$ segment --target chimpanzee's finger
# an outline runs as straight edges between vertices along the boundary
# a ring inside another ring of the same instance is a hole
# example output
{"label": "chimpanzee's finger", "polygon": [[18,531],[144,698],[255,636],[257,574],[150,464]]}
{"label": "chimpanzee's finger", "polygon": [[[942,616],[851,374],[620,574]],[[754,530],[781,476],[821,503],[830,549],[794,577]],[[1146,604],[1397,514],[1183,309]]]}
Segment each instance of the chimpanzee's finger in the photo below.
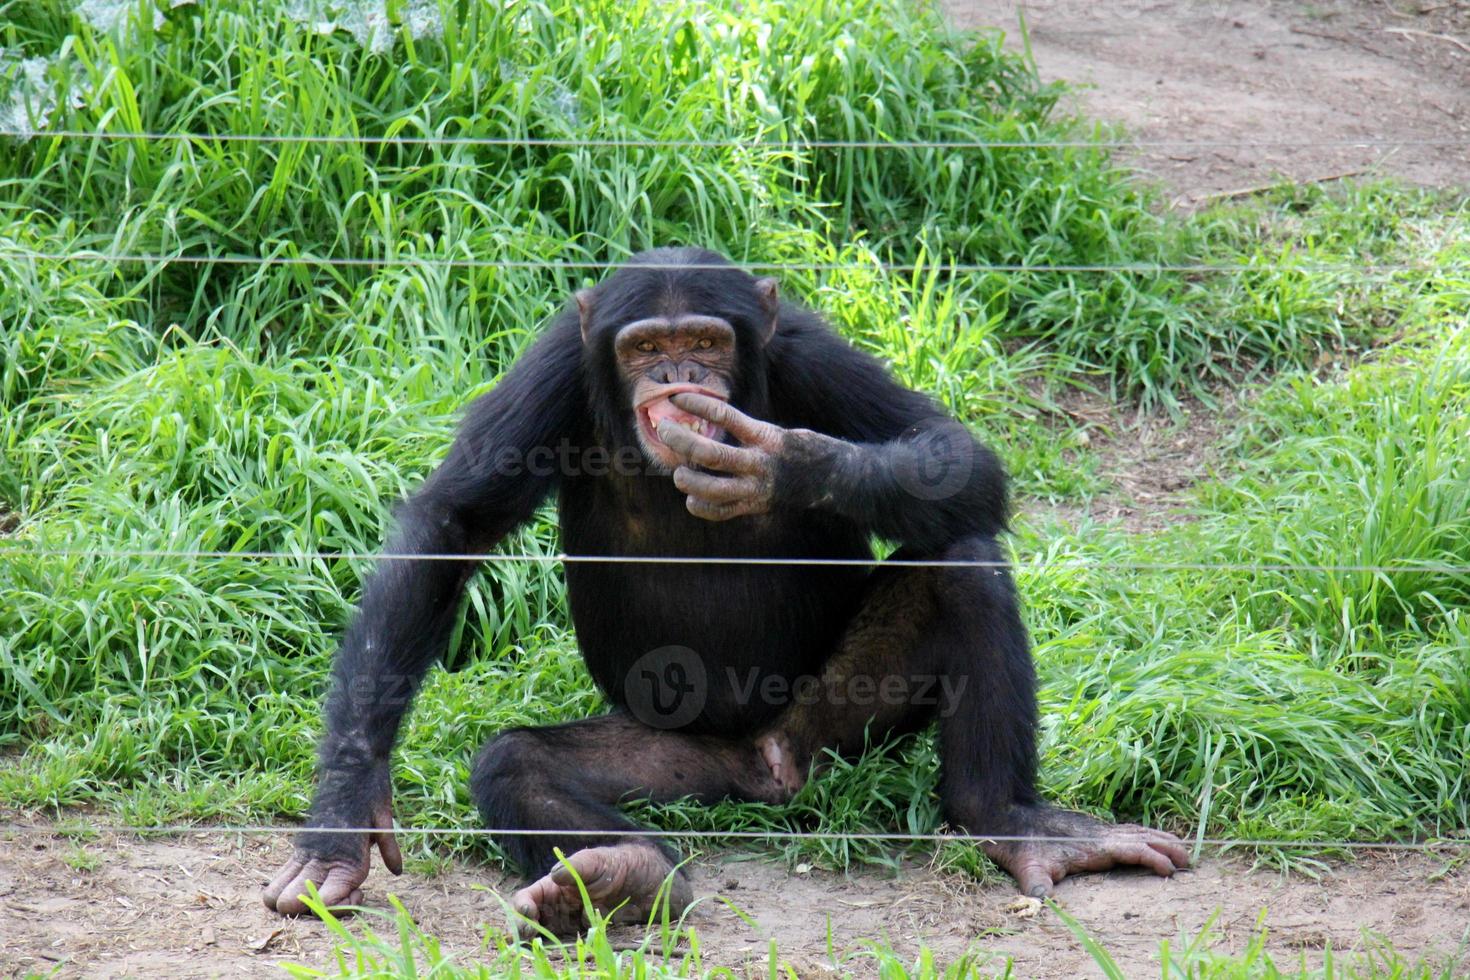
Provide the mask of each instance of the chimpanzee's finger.
{"label": "chimpanzee's finger", "polygon": [[1021,893],[1034,898],[1044,898],[1052,895],[1054,884],[1053,875],[1048,867],[1040,861],[1026,858],[1014,872]]}
{"label": "chimpanzee's finger", "polygon": [[680,491],[715,504],[726,504],[755,499],[760,495],[760,484],[752,477],[724,477],[700,472],[682,465],[673,472],[673,482]]}
{"label": "chimpanzee's finger", "polygon": [[1121,864],[1134,864],[1146,867],[1163,876],[1170,876],[1177,870],[1189,866],[1189,853],[1184,844],[1170,833],[1133,824],[1122,824],[1110,828],[1099,838],[1095,847],[1089,848],[1091,854],[1076,870],[1103,870]]}
{"label": "chimpanzee's finger", "polygon": [[397,843],[395,834],[390,830],[374,833],[373,838],[377,845],[385,866],[395,875],[402,875],[403,861],[400,849]]}
{"label": "chimpanzee's finger", "polygon": [[344,905],[360,903],[362,895],[360,886],[367,876],[341,864],[335,864],[329,868],[325,881],[318,885],[318,893],[322,904],[329,908]]}
{"label": "chimpanzee's finger", "polygon": [[391,797],[380,801],[373,809],[372,817],[374,826],[379,830],[372,835],[369,847],[369,860],[371,852],[371,844],[376,843],[385,865],[394,875],[400,875],[402,871],[402,855],[395,838],[391,801]]}
{"label": "chimpanzee's finger", "polygon": [[1078,869],[1099,871],[1122,865],[1136,865],[1148,868],[1158,875],[1168,877],[1175,872],[1176,866],[1166,854],[1153,848],[1145,840],[1125,840],[1111,839],[1096,851],[1093,856]]}
{"label": "chimpanzee's finger", "polygon": [[278,900],[288,885],[292,884],[300,875],[308,862],[304,859],[293,857],[272,880],[265,888],[262,893],[262,899],[267,908],[278,912]]}
{"label": "chimpanzee's finger", "polygon": [[274,910],[284,915],[301,915],[309,910],[301,898],[307,894],[307,882],[320,883],[329,875],[328,865],[317,859],[312,859],[303,863],[293,861],[293,865],[297,865],[296,875],[277,886],[274,882],[272,888],[276,889],[275,893]]}
{"label": "chimpanzee's finger", "polygon": [[779,446],[782,430],[777,426],[752,418],[725,402],[718,399],[692,392],[681,392],[671,396],[670,400],[676,407],[714,423],[737,437],[741,442],[772,450]]}
{"label": "chimpanzee's finger", "polygon": [[718,442],[666,419],[658,425],[657,435],[669,448],[697,465],[724,472],[753,474],[760,470],[762,463],[760,454],[754,450],[737,447]]}
{"label": "chimpanzee's finger", "polygon": [[1148,830],[1146,836],[1149,845],[1156,850],[1160,851],[1168,857],[1177,869],[1184,869],[1190,867],[1191,859],[1189,849],[1185,844],[1173,835],[1163,831],[1155,830]]}

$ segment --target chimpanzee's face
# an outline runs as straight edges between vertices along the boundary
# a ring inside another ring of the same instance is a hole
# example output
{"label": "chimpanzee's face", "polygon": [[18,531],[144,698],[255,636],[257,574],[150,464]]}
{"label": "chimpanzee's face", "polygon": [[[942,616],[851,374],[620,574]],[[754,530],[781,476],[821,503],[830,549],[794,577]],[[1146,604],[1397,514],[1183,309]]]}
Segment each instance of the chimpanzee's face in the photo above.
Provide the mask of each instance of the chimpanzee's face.
{"label": "chimpanzee's face", "polygon": [[727,434],[721,427],[675,405],[673,398],[681,393],[697,393],[750,410],[763,403],[766,390],[765,348],[775,334],[779,305],[776,280],[755,279],[737,268],[722,266],[720,256],[695,250],[673,249],[646,253],[640,266],[621,270],[599,285],[575,293],[589,381],[598,418],[620,444],[634,438],[654,472],[670,473],[686,462],[659,437],[660,425],[683,426],[711,440],[725,441]]}

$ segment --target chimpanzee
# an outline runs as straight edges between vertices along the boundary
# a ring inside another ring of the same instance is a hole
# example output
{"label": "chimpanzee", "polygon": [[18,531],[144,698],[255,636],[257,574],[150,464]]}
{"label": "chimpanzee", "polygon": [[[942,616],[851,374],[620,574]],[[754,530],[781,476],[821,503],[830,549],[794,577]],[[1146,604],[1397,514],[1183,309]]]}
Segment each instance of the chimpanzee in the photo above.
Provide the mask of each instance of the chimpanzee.
{"label": "chimpanzee", "polygon": [[[1007,481],[997,458],[925,396],[897,384],[876,359],[848,345],[813,313],[780,299],[774,279],[753,277],[713,252],[683,248],[646,251],[570,304],[491,392],[473,403],[446,460],[398,511],[394,555],[475,555],[492,547],[556,492],[564,552],[567,582],[571,615],[588,671],[613,707],[606,715],[564,724],[504,731],[488,741],[473,765],[472,793],[489,828],[548,832],[496,838],[532,880],[510,900],[516,911],[558,933],[582,925],[582,897],[553,850],[560,847],[598,907],[627,918],[646,914],[676,862],[668,847],[635,830],[618,806],[629,799],[787,801],[825,750],[860,751],[866,737],[917,729],[937,720],[944,814],[954,828],[1005,838],[982,846],[1031,895],[1046,895],[1067,874],[1135,864],[1169,876],[1189,859],[1173,835],[1049,807],[1037,796],[1035,675],[1014,590],[996,537],[1006,529]],[[358,902],[374,842],[394,874],[402,868],[392,829],[389,757],[412,690],[445,646],[473,559],[387,559],[366,584],[361,606],[335,657],[314,804],[293,856],[263,893],[269,908],[299,914],[308,879],[328,905]],[[691,901],[690,885],[678,871],[667,889],[676,912]],[[898,547],[887,561],[873,558],[874,536]],[[378,828],[370,834],[331,834],[311,828]]]}

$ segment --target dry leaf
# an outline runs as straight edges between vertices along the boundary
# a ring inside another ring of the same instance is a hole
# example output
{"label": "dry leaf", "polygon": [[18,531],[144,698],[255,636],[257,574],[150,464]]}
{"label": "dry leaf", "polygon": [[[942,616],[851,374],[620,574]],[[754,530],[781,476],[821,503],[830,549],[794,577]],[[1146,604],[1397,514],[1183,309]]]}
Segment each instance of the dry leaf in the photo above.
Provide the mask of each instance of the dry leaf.
{"label": "dry leaf", "polygon": [[1044,903],[1038,898],[1022,895],[1018,895],[1004,907],[1007,913],[1019,918],[1031,918],[1040,913]]}

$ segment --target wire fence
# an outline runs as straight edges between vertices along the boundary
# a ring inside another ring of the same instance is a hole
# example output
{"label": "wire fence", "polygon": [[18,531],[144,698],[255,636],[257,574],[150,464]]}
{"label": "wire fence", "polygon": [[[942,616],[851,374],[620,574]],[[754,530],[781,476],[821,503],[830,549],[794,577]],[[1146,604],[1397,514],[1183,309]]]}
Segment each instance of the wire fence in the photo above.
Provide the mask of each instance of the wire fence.
{"label": "wire fence", "polygon": [[1350,275],[1358,279],[1412,273],[1439,273],[1455,266],[1444,261],[1400,263],[1296,262],[1287,258],[1239,263],[1119,263],[1115,264],[973,263],[936,260],[922,263],[850,262],[658,262],[636,261],[485,259],[411,255],[391,255],[379,257],[111,252],[84,249],[61,251],[0,248],[0,259],[31,261],[202,265],[355,268],[413,267],[513,271],[605,272],[630,269],[712,271],[739,269],[747,272],[804,273],[861,272],[913,275],[924,271],[951,274],[1107,274],[1132,275],[1190,274],[1246,274],[1285,270],[1309,274]]}
{"label": "wire fence", "polygon": [[1083,558],[1038,558],[1019,561],[968,559],[831,558],[797,557],[610,555],[516,552],[490,552],[476,553],[255,550],[211,550],[123,548],[70,548],[14,546],[0,548],[0,560],[30,557],[219,560],[339,561],[344,560],[567,564],[868,567],[955,568],[1004,569],[1035,566],[1056,570],[1093,569],[1168,573],[1199,572],[1266,573],[1413,574],[1470,577],[1470,565],[1444,563],[1346,564],[1271,562],[1162,562],[1120,561]]}
{"label": "wire fence", "polygon": [[[393,834],[424,837],[557,837],[662,838],[702,841],[816,841],[825,840],[904,843],[965,844],[1041,842],[1092,844],[1109,838],[1103,835],[1032,835],[935,832],[930,833],[773,830],[611,829],[561,828],[392,827]],[[12,822],[0,824],[0,832],[21,835],[115,834],[279,836],[304,830],[331,835],[364,835],[384,832],[383,827],[293,827],[274,825],[215,825],[181,824],[139,825],[91,822],[75,826]],[[1325,840],[1219,838],[1191,836],[1186,842],[1197,847],[1232,848],[1259,847],[1357,851],[1417,852],[1470,849],[1470,838],[1443,837],[1414,841]]]}
{"label": "wire fence", "polygon": [[738,149],[790,150],[978,150],[1001,149],[1083,149],[1356,148],[1374,149],[1470,147],[1470,137],[1405,138],[1275,139],[1140,140],[1130,139],[998,140],[895,140],[873,139],[663,138],[398,135],[253,134],[222,132],[100,131],[72,129],[33,130],[12,128],[0,129],[0,137],[23,139],[73,139],[105,142],[120,141],[389,146],[434,146],[620,149]]}

